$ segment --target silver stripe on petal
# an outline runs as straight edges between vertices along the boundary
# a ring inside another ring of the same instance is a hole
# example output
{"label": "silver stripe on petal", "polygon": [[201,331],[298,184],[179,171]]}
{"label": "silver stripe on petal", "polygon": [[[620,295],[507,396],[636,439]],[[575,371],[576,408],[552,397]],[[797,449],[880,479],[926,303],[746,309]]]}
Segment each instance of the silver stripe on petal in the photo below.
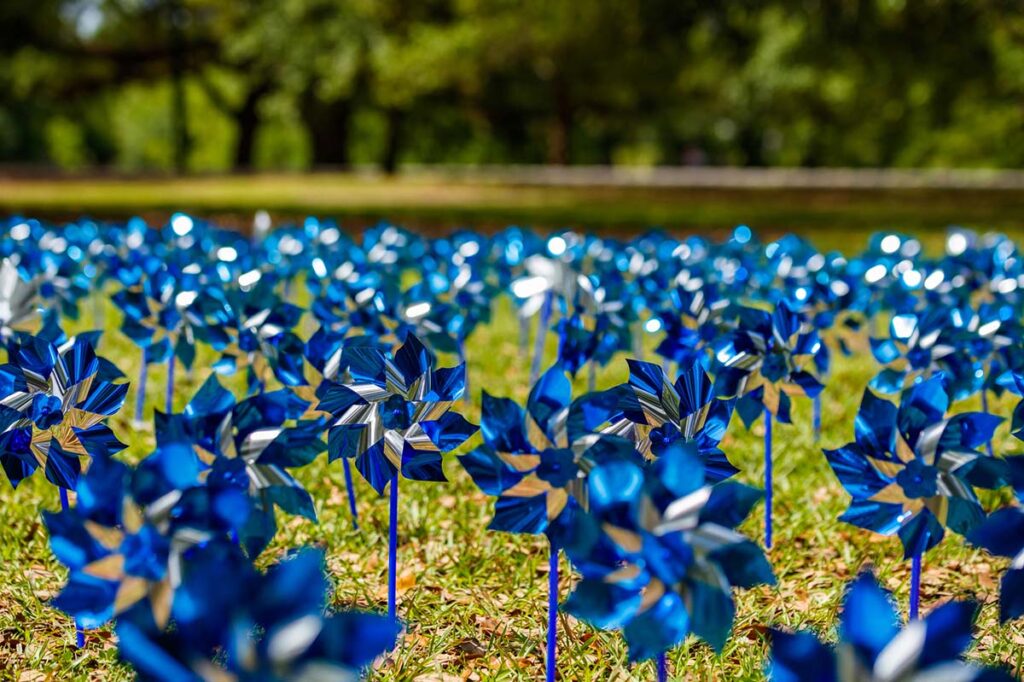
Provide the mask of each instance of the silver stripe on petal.
{"label": "silver stripe on petal", "polygon": [[664,512],[661,521],[651,531],[656,535],[664,535],[672,532],[690,530],[696,528],[699,521],[699,515],[710,497],[711,491],[711,486],[705,486],[689,494],[670,503]]}
{"label": "silver stripe on petal", "polygon": [[927,628],[923,620],[913,620],[889,642],[876,658],[873,670],[873,680],[880,682],[896,682],[907,678],[915,669],[922,653],[926,637]]}

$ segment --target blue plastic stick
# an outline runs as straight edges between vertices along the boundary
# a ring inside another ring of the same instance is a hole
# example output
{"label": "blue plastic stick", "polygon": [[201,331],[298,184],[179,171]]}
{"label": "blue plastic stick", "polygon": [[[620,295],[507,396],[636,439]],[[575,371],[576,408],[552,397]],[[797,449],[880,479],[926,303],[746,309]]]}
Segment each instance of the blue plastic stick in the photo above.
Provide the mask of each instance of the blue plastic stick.
{"label": "blue plastic stick", "polygon": [[772,450],[772,413],[766,408],[764,412],[765,423],[764,440],[765,472],[764,477],[766,510],[765,515],[765,544],[768,549],[772,549],[773,533],[773,524],[772,520],[773,508],[773,473]]}
{"label": "blue plastic stick", "polygon": [[167,414],[173,413],[174,399],[174,391],[175,373],[176,357],[173,350],[167,362],[167,380],[166,399],[165,410]]}
{"label": "blue plastic stick", "polygon": [[[983,387],[981,390],[981,407],[983,412],[988,412],[988,405],[987,392]],[[991,440],[986,440],[986,449],[987,453],[990,457],[994,456],[993,453],[993,449]]]}
{"label": "blue plastic stick", "polygon": [[534,354],[532,362],[530,378],[530,385],[534,384],[539,376],[544,354],[546,336],[552,312],[553,296],[549,290],[545,295],[540,313],[534,348]]}
{"label": "blue plastic stick", "polygon": [[358,514],[356,504],[356,499],[350,461],[347,457],[343,457],[343,466],[349,506],[352,519],[352,525],[354,530],[358,530]]}
{"label": "blue plastic stick", "polygon": [[820,393],[813,400],[813,418],[814,440],[816,442],[820,441],[821,431],[821,412],[822,406]]}
{"label": "blue plastic stick", "polygon": [[910,620],[917,620],[919,616],[920,589],[922,562],[922,554],[919,552],[912,557],[912,567],[909,606],[909,616]]}
{"label": "blue plastic stick", "polygon": [[551,541],[549,551],[549,586],[548,621],[546,670],[546,682],[554,682],[556,669],[557,612],[559,598],[558,594],[559,578],[559,551],[555,543]]}
{"label": "blue plastic stick", "polygon": [[145,358],[145,352],[143,352],[142,362],[140,368],[136,392],[135,420],[138,424],[144,422],[144,413],[148,367]]}
{"label": "blue plastic stick", "polygon": [[[63,487],[59,487],[59,491],[62,510],[68,510],[70,507],[69,499],[67,489]],[[84,647],[84,633],[80,627],[78,626],[76,621],[76,645],[79,649]]]}
{"label": "blue plastic stick", "polygon": [[398,538],[397,534],[398,512],[398,499],[399,473],[396,469],[391,479],[390,490],[389,531],[388,580],[388,615],[391,619],[396,617],[396,590],[397,550]]}

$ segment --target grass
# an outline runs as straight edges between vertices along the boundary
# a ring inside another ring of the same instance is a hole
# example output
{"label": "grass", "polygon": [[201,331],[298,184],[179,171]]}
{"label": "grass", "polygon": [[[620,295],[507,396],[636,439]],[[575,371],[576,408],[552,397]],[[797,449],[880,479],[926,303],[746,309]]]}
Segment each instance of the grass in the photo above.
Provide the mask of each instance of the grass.
{"label": "grass", "polygon": [[899,190],[726,189],[700,188],[527,186],[460,179],[443,180],[431,176],[387,178],[325,173],[313,174],[124,179],[114,178],[20,179],[0,178],[0,212],[74,219],[84,214],[123,218],[137,213],[161,221],[172,211],[187,210],[247,227],[256,209],[267,209],[277,217],[300,218],[310,213],[337,217],[350,225],[385,218],[429,230],[442,226],[466,224],[490,229],[512,223],[552,226],[583,227],[592,231],[637,232],[653,225],[674,229],[712,231],[728,229],[740,223],[752,224],[768,236],[792,230],[816,236],[821,248],[848,248],[850,236],[860,240],[875,229],[934,231],[955,223],[1011,231],[1024,229],[1024,191],[990,189],[958,190],[903,189]]}
{"label": "grass", "polygon": [[[400,504],[399,612],[408,627],[396,650],[379,663],[371,679],[435,681],[539,679],[543,676],[547,588],[547,554],[544,539],[487,532],[492,506],[451,457],[448,485],[402,481]],[[875,368],[861,351],[856,359],[839,358],[824,394],[822,442],[813,442],[807,401],[796,404],[793,426],[777,426],[775,438],[776,488],[776,546],[769,553],[779,585],[738,592],[734,635],[720,656],[692,638],[670,654],[671,678],[693,680],[759,679],[767,655],[766,627],[809,628],[832,636],[844,586],[863,566],[872,565],[905,609],[910,571],[897,539],[879,537],[836,521],[848,501],[819,450],[848,442],[861,393]],[[117,661],[115,639],[109,629],[87,632],[85,649],[75,649],[72,621],[46,603],[59,591],[67,573],[51,556],[39,511],[59,507],[56,491],[38,473],[16,491],[0,486],[0,553],[6,577],[0,585],[0,677],[25,682],[40,680],[131,680],[132,672]],[[362,482],[357,483],[361,530],[352,530],[341,469],[322,458],[298,473],[317,503],[319,525],[279,515],[280,535],[259,561],[268,564],[290,547],[308,543],[325,545],[336,584],[335,605],[383,610],[386,602],[387,503]],[[960,537],[950,536],[924,560],[922,612],[950,598],[975,598],[983,604],[977,624],[978,640],[970,655],[977,660],[1005,665],[1024,675],[1024,627],[997,624],[998,577],[1007,563],[966,546]],[[494,324],[479,329],[469,348],[469,370],[474,402],[463,407],[466,414],[477,421],[480,390],[526,400],[528,365],[516,344],[517,326],[506,302],[500,303]],[[652,664],[629,665],[621,636],[597,631],[564,615],[559,628],[559,673],[566,681],[654,679]],[[757,485],[763,476],[762,426],[747,432],[736,418],[722,448],[741,470],[740,480]],[[102,354],[116,361],[129,377],[136,377],[139,352],[115,329],[119,317],[108,304]],[[153,448],[153,432],[130,425],[134,394],[130,391],[123,411],[112,419],[114,431],[131,444],[124,457],[135,461]],[[208,372],[198,368],[193,376],[178,373],[176,404],[180,410]],[[148,382],[147,408],[164,403],[165,375],[155,367]],[[621,358],[599,373],[599,386],[607,387],[626,380],[625,362]],[[763,512],[760,506],[740,529],[756,539],[762,536]],[[1014,450],[1005,424],[998,433],[996,453]],[[992,410],[1009,416],[1014,397],[993,401]],[[564,599],[574,580],[563,562],[560,592]],[[92,328],[88,303],[77,329]],[[196,366],[207,367],[211,353],[204,352]],[[555,355],[554,340],[549,338],[548,357]],[[973,402],[957,409],[978,409]]]}

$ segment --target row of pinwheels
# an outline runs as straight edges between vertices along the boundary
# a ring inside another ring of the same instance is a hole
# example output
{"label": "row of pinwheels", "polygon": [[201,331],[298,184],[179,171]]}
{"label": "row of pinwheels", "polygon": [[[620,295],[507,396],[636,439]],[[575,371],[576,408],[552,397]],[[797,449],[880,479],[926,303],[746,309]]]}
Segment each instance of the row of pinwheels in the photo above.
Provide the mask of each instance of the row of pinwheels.
{"label": "row of pinwheels", "polygon": [[[581,577],[564,608],[599,627],[623,630],[634,659],[656,658],[666,675],[664,653],[691,632],[720,649],[729,635],[733,614],[732,590],[775,581],[760,546],[736,531],[762,493],[728,480],[737,470],[718,447],[735,410],[747,427],[765,416],[766,545],[771,547],[772,422],[790,423],[792,397],[818,397],[829,372],[829,345],[853,353],[865,327],[884,313],[890,332],[871,339],[871,351],[884,366],[871,387],[880,394],[903,392],[899,407],[867,390],[851,445],[825,453],[854,500],[844,520],[902,539],[919,577],[921,558],[950,529],[1014,561],[1003,582],[1003,618],[1021,616],[1021,513],[1017,506],[986,516],[972,488],[1021,487],[1020,460],[980,452],[1000,420],[984,413],[946,416],[950,403],[979,392],[1021,391],[1017,257],[1009,240],[952,232],[945,259],[924,260],[917,241],[898,235],[879,236],[860,260],[821,254],[796,237],[761,246],[744,226],[723,244],[646,236],[626,245],[565,233],[543,241],[513,228],[488,239],[468,232],[428,241],[388,225],[367,233],[359,247],[333,226],[311,221],[253,242],[177,214],[161,232],[141,223],[56,230],[31,221],[10,224],[0,293],[7,297],[4,427],[0,460],[14,485],[40,466],[61,491],[64,512],[47,518],[55,553],[72,571],[58,604],[88,629],[116,617],[124,655],[147,676],[189,680],[212,664],[246,675],[271,670],[284,679],[308,665],[357,670],[394,641],[399,479],[444,481],[442,454],[460,447],[477,429],[451,409],[467,393],[465,366],[438,369],[429,347],[465,358],[470,331],[489,318],[498,293],[510,290],[524,321],[538,314],[531,373],[539,376],[548,327],[559,334],[558,363],[535,382],[526,408],[483,393],[482,446],[460,458],[476,483],[496,498],[494,529],[548,534],[556,589],[559,552],[564,551]],[[314,504],[292,473],[325,451],[344,464],[355,523],[350,461],[379,494],[390,489],[389,618],[342,613],[323,616],[324,580],[300,605],[274,602],[291,578],[307,581],[315,561],[303,553],[263,576],[250,565],[275,535],[275,509],[315,519]],[[169,364],[166,411],[154,413],[157,450],[131,469],[111,457],[124,448],[104,422],[125,400],[123,375],[95,354],[96,333],[66,339],[58,320],[77,316],[77,299],[66,286],[58,309],[49,290],[56,276],[33,265],[49,260],[111,295],[123,314],[122,331],[142,348],[140,385],[153,361]],[[632,359],[629,384],[572,399],[569,375],[631,349],[642,353],[639,333],[664,333],[657,349],[665,367]],[[173,412],[175,363],[192,366],[200,343],[216,352],[215,372],[246,370],[246,396],[239,401],[212,376],[179,415]],[[220,572],[253,575],[236,597],[201,592]],[[548,677],[554,678],[557,589],[551,590]],[[950,661],[918,654],[901,659],[904,672]],[[308,311],[288,300],[303,281],[311,295]],[[35,335],[22,332],[32,313],[42,311]],[[45,259],[18,243],[33,238],[48,255]],[[320,325],[310,334],[301,328],[310,317]],[[673,384],[665,369],[674,363],[680,376]]]}

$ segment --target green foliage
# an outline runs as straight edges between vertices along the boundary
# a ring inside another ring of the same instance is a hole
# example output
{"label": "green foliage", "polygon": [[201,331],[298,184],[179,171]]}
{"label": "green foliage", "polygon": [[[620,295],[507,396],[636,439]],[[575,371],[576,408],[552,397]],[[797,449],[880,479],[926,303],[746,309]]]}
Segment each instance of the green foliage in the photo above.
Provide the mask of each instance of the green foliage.
{"label": "green foliage", "polygon": [[[1024,7],[995,0],[916,2],[861,0],[840,3],[746,2],[709,3],[667,0],[578,3],[572,0],[292,0],[227,3],[216,0],[158,0],[147,4],[118,0],[15,0],[4,7],[5,29],[0,35],[0,117],[14,120],[19,143],[0,136],[0,158],[75,165],[113,161],[124,168],[168,169],[184,144],[188,169],[283,168],[377,162],[711,164],[806,166],[1024,166]],[[74,121],[82,141],[77,151],[54,150],[50,119]],[[81,122],[90,109],[106,109],[115,123]],[[171,95],[173,81],[186,81],[184,104]],[[184,108],[186,135],[181,136],[176,112]],[[115,109],[124,98],[132,115]],[[139,88],[155,93],[143,103]]]}

